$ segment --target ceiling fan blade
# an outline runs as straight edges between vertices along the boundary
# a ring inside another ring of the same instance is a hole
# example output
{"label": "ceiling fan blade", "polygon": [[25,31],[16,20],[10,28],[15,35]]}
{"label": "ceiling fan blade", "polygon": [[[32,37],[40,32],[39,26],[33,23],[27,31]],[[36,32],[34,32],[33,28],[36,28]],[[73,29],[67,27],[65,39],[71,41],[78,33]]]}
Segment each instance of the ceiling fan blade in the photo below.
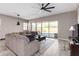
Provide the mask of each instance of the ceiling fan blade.
{"label": "ceiling fan blade", "polygon": [[52,7],[45,8],[45,9],[49,9],[56,8],[54,6]]}
{"label": "ceiling fan blade", "polygon": [[51,3],[47,3],[44,7],[45,8]]}
{"label": "ceiling fan blade", "polygon": [[44,6],[43,2],[42,4],[42,8]]}
{"label": "ceiling fan blade", "polygon": [[52,11],[45,9],[44,8],[45,11],[50,12]]}

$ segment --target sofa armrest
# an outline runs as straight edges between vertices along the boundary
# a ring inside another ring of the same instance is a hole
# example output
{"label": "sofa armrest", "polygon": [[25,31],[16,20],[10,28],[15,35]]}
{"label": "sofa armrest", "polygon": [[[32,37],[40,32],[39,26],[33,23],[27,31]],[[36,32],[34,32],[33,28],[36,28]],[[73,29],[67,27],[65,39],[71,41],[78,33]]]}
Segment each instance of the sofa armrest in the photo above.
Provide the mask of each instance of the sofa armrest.
{"label": "sofa armrest", "polygon": [[40,42],[37,40],[35,40],[31,42],[27,45],[25,45],[25,55],[28,55],[26,56],[31,55],[32,55],[37,51],[40,49]]}

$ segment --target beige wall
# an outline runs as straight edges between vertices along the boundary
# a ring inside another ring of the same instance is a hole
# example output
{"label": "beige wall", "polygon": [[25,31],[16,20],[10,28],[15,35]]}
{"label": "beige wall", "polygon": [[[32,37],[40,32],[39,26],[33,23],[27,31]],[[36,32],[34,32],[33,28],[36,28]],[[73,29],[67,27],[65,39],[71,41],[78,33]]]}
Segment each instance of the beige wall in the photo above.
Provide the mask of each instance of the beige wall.
{"label": "beige wall", "polygon": [[78,3],[77,15],[78,22],[79,24],[79,5]]}
{"label": "beige wall", "polygon": [[7,16],[3,15],[0,15],[0,39],[5,37],[5,34],[13,32],[22,31],[23,29],[23,22],[25,22],[25,20],[20,20],[20,24],[22,25],[18,26],[16,24],[18,20],[17,18]]}
{"label": "beige wall", "polygon": [[[67,39],[69,35],[70,37],[70,33],[69,30],[70,26],[71,26],[77,23],[77,12],[75,11],[71,11],[73,12],[68,12],[60,14],[50,16],[46,17],[44,17],[36,19],[31,20],[31,22],[35,22],[48,21],[53,21],[57,20],[59,22],[58,27],[58,34],[59,38],[66,38]],[[23,24],[22,26],[23,22],[27,22],[24,20],[20,20],[21,25],[19,26],[16,25],[17,19],[17,18],[7,16],[1,15],[0,16],[0,38],[4,38],[5,36],[5,34],[12,32],[22,31],[23,29]]]}
{"label": "beige wall", "polygon": [[48,21],[53,21],[57,20],[59,24],[58,25],[58,34],[59,38],[63,38],[67,39],[70,35],[69,29],[70,27],[71,26],[77,23],[77,11],[70,11],[72,12],[68,12],[60,14],[50,16],[46,17],[44,17],[36,19],[31,20],[31,22],[35,22]]}

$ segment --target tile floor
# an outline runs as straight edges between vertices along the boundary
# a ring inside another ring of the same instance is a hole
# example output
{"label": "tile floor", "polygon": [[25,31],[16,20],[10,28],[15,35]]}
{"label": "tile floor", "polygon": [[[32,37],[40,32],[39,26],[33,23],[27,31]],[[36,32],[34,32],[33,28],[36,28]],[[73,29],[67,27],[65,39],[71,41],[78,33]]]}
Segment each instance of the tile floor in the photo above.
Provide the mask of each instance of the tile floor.
{"label": "tile floor", "polygon": [[[69,44],[68,46],[69,43],[65,41],[56,39],[47,38],[45,42],[45,40],[41,42],[40,43],[40,51],[36,54],[34,55],[37,56],[70,56]],[[0,56],[15,56],[13,52],[12,52],[7,48],[5,44],[5,40],[0,40]]]}

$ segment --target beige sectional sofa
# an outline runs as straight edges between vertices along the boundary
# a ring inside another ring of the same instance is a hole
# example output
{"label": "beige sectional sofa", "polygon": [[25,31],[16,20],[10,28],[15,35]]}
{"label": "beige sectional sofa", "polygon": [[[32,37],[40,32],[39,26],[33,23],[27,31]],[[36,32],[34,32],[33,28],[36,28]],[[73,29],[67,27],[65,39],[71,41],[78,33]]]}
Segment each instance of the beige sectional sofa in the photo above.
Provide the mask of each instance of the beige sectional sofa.
{"label": "beige sectional sofa", "polygon": [[29,56],[34,55],[38,50],[39,52],[40,46],[40,42],[39,42],[36,40],[30,42],[29,40],[30,39],[26,37],[26,36],[18,34],[19,33],[9,33],[11,34],[6,34],[5,38],[6,42],[6,46],[14,53],[16,54],[14,55],[23,56]]}

